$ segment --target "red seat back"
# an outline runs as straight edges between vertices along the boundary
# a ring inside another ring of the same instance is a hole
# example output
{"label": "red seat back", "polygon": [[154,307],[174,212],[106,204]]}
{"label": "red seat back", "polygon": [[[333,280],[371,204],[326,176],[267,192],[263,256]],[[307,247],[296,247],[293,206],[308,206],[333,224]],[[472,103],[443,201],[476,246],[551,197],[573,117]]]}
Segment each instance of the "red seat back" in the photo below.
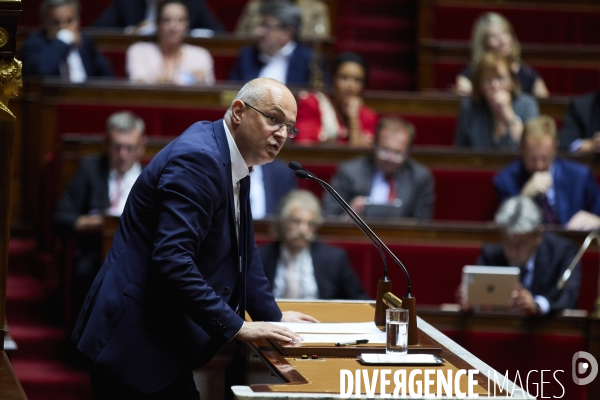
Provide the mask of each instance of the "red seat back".
{"label": "red seat back", "polygon": [[492,170],[471,170],[453,169],[433,168],[432,172],[435,182],[436,199],[434,213],[434,219],[439,220],[472,221],[488,221],[492,219],[498,204],[497,196],[492,181],[497,172]]}

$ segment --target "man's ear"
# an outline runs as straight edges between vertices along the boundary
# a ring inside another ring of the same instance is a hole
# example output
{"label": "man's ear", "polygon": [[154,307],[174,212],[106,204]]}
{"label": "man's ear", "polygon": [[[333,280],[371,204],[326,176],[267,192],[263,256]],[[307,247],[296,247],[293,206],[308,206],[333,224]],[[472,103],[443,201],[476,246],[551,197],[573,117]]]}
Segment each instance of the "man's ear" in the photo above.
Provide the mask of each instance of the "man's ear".
{"label": "man's ear", "polygon": [[240,124],[246,110],[246,107],[243,101],[238,99],[233,102],[231,106],[231,117],[232,123],[236,124],[236,125]]}

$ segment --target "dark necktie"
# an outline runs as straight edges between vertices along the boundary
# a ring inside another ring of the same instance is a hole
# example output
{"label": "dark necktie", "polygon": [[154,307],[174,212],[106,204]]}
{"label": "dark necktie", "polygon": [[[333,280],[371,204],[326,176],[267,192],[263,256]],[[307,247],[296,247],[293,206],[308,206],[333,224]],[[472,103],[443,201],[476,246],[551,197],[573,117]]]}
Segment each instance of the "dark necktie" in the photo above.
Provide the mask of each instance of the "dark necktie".
{"label": "dark necktie", "polygon": [[239,307],[238,309],[240,316],[244,317],[245,309],[246,291],[245,280],[248,264],[251,260],[249,258],[248,230],[250,227],[249,219],[251,218],[251,213],[249,209],[250,176],[247,176],[240,181],[239,203],[240,211],[240,216],[238,236],[239,250],[239,271],[238,280],[236,284],[236,289],[239,290]]}
{"label": "dark necktie", "polygon": [[539,194],[536,198],[539,205],[541,209],[543,214],[544,222],[550,224],[554,224],[558,223],[556,216],[553,209],[548,200],[548,197],[544,194]]}
{"label": "dark necktie", "polygon": [[529,271],[527,269],[527,265],[520,267],[520,283],[525,287],[527,287],[525,283],[526,283],[525,280],[527,279]]}
{"label": "dark necktie", "polygon": [[386,180],[389,186],[388,203],[394,203],[395,200],[397,196],[395,179],[393,174],[386,176]]}

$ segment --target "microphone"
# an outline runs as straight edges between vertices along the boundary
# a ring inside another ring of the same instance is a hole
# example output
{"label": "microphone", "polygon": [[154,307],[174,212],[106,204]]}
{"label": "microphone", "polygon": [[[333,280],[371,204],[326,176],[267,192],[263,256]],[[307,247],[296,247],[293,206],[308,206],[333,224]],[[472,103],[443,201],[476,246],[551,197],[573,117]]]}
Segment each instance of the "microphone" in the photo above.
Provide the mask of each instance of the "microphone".
{"label": "microphone", "polygon": [[295,170],[293,171],[303,170],[301,164],[297,163],[299,162],[291,161],[288,165],[290,169]]}
{"label": "microphone", "polygon": [[379,251],[383,261],[384,269],[384,277],[379,281],[377,293],[375,320],[376,325],[385,325],[385,310],[383,300],[384,294],[391,291],[391,283],[387,276],[387,264],[385,256],[382,249],[401,267],[405,275],[407,283],[406,292],[406,296],[402,299],[403,303],[403,308],[410,309],[410,317],[408,337],[409,344],[418,344],[418,334],[416,322],[416,300],[411,293],[411,286],[409,274],[405,266],[385,244],[362,219],[335,190],[330,184],[322,180],[312,173],[302,168],[301,164],[292,160],[288,166],[295,171],[296,176],[302,179],[310,179],[318,182],[338,203],[356,224],[359,228],[371,241]]}
{"label": "microphone", "polygon": [[[310,172],[302,168],[301,164],[293,161],[289,163],[289,167],[294,170],[297,177],[304,179],[309,179],[317,181],[327,191],[328,191],[359,227],[381,252],[382,247],[402,269],[405,275],[407,282],[406,297],[412,297],[410,279],[407,269],[399,259],[395,255],[364,221],[333,188],[330,184],[322,180]],[[387,265],[384,256],[384,277],[387,278]]]}

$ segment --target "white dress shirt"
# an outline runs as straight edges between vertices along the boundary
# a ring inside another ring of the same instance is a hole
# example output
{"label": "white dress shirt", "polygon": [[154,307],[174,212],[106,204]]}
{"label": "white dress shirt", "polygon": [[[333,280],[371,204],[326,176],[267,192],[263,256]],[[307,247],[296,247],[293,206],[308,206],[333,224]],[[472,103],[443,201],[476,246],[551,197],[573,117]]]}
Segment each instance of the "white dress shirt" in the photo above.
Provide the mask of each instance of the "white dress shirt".
{"label": "white dress shirt", "polygon": [[265,217],[266,213],[266,196],[265,192],[263,175],[262,166],[254,166],[253,171],[251,175],[251,180],[250,201],[253,219],[260,219]]}
{"label": "white dress shirt", "polygon": [[389,198],[390,186],[388,182],[381,171],[377,171],[374,175],[369,198],[369,202],[373,204],[387,204]]}
{"label": "white dress shirt", "polygon": [[251,173],[238,148],[230,131],[224,120],[223,119],[223,124],[225,130],[231,158],[232,180],[234,198],[236,225],[236,234],[239,238],[240,212],[240,205],[239,201],[240,187],[240,181]]}
{"label": "white dress shirt", "polygon": [[106,211],[106,215],[119,216],[122,214],[129,194],[135,182],[141,173],[142,169],[140,163],[135,163],[129,170],[122,175],[120,183],[119,180],[119,174],[115,169],[110,170],[108,179],[109,197],[111,204]]}
{"label": "white dress shirt", "polygon": [[75,36],[73,32],[67,29],[60,29],[57,34],[57,39],[72,47],[71,48],[67,57],[65,66],[61,68],[61,76],[68,77],[71,82],[77,82],[75,83],[84,82],[87,78],[87,74],[80,54],[77,48],[72,46],[75,40]]}
{"label": "white dress shirt", "polygon": [[265,77],[274,79],[286,85],[288,66],[289,68],[289,59],[292,53],[295,49],[297,45],[293,40],[288,43],[272,56],[262,53],[258,56],[260,60],[265,63],[259,74],[259,78]]}
{"label": "white dress shirt", "polygon": [[293,256],[282,244],[281,253],[277,265],[274,281],[273,294],[275,298],[284,298],[287,291],[287,274],[288,266],[290,261],[294,262],[299,280],[298,282],[299,288],[299,299],[319,299],[319,294],[318,287],[315,279],[314,268],[310,251],[310,246]]}

